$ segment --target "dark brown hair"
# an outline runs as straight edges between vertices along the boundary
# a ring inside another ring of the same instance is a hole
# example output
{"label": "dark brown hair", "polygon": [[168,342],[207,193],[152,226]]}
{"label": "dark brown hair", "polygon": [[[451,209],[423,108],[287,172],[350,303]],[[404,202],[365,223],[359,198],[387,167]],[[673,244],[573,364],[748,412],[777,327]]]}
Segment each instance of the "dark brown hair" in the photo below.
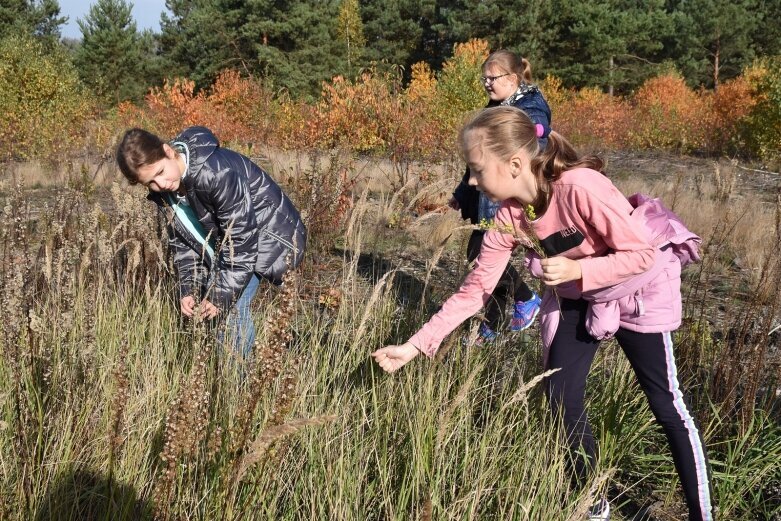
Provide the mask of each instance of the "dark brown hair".
{"label": "dark brown hair", "polygon": [[602,159],[596,156],[588,156],[580,157],[570,143],[561,135],[553,131],[549,134],[547,145],[544,151],[540,151],[537,134],[537,128],[530,118],[520,109],[510,106],[499,106],[481,110],[463,126],[459,133],[458,142],[461,153],[464,157],[471,147],[475,146],[473,133],[477,130],[482,130],[482,140],[479,145],[488,150],[499,159],[508,160],[521,148],[531,157],[531,170],[537,179],[539,190],[533,205],[538,216],[547,210],[550,194],[550,183],[557,180],[564,171],[576,168],[588,168],[602,172],[604,165]]}
{"label": "dark brown hair", "polygon": [[121,171],[130,184],[138,184],[138,169],[144,166],[152,164],[165,158],[166,156],[163,146],[165,142],[155,135],[145,130],[138,128],[133,128],[126,131],[117,148],[116,155],[117,163]]}
{"label": "dark brown hair", "polygon": [[532,79],[531,66],[529,61],[508,50],[502,49],[491,53],[482,65],[482,70],[484,73],[489,65],[494,65],[505,73],[511,74],[515,74],[520,82],[532,83]]}

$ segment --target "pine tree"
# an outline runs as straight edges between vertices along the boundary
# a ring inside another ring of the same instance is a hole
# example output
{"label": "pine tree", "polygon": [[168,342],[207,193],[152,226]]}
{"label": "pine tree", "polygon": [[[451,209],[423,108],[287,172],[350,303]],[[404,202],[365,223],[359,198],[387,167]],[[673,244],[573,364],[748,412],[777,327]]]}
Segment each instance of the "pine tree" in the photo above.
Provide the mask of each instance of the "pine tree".
{"label": "pine tree", "polygon": [[409,79],[412,65],[418,62],[425,62],[434,70],[441,68],[442,64],[452,55],[454,46],[457,41],[453,36],[448,19],[456,2],[449,0],[362,0],[361,4],[367,43],[364,52],[365,59],[380,70],[399,66],[403,69],[405,77]]}
{"label": "pine tree", "polygon": [[673,33],[673,21],[662,0],[553,0],[552,20],[559,32],[544,51],[550,71],[564,80],[565,84],[579,87],[586,86],[599,86],[608,91],[616,90],[625,92],[632,89],[657,72],[663,60],[663,40]]}
{"label": "pine tree", "polygon": [[128,99],[138,99],[146,89],[145,80],[143,76],[144,63],[147,58],[140,35],[131,14],[132,5],[124,0],[98,0],[90,9],[85,19],[79,19],[78,23],[82,34],[82,42],[75,54],[75,61],[82,81],[107,102],[116,103]]}
{"label": "pine tree", "polygon": [[365,0],[362,4],[362,12],[364,20],[364,31],[367,43],[364,52],[365,60],[380,69],[395,65],[404,66],[408,71],[413,62],[411,57],[417,48],[421,45],[423,30],[420,24],[421,14],[421,2],[408,0]]}
{"label": "pine tree", "polygon": [[247,23],[243,25],[242,32],[247,39],[252,38],[257,71],[270,80],[276,86],[285,88],[293,97],[317,97],[321,90],[322,82],[330,80],[333,76],[347,73],[344,44],[338,40],[337,25],[340,2],[333,0],[315,1],[309,0],[247,0],[248,12]]}
{"label": "pine tree", "polygon": [[718,88],[719,83],[725,79],[737,76],[754,58],[761,38],[759,29],[762,16],[757,0],[679,0],[672,6],[678,14],[677,20],[676,37],[670,44],[673,60],[683,73],[690,84]]}
{"label": "pine tree", "polygon": [[755,32],[754,36],[756,44],[756,51],[758,55],[769,56],[774,56],[781,55],[781,26],[778,22],[781,17],[781,3],[777,0],[758,0],[757,7],[758,21],[761,25],[762,29]]}
{"label": "pine tree", "polygon": [[1,0],[0,5],[0,38],[13,34],[24,34],[33,35],[49,46],[56,44],[60,37],[60,26],[67,21],[67,17],[61,17],[59,3],[55,0]]}
{"label": "pine tree", "polygon": [[257,66],[253,50],[254,46],[253,39],[259,36],[244,32],[244,28],[251,13],[250,2],[243,0],[167,0],[166,5],[171,15],[164,13],[161,19],[162,32],[160,37],[161,53],[166,62],[170,76],[185,76],[195,81],[197,88],[207,88],[222,70],[228,68],[240,69],[244,74],[253,72]]}
{"label": "pine tree", "polygon": [[454,38],[460,42],[466,41],[470,38],[478,38],[488,41],[491,50],[508,49],[527,59],[532,63],[533,71],[537,71],[543,67],[544,51],[555,38],[556,30],[551,21],[552,4],[550,0],[509,0],[505,1],[493,0],[463,0],[456,6],[451,8],[451,13],[448,17],[450,28]]}

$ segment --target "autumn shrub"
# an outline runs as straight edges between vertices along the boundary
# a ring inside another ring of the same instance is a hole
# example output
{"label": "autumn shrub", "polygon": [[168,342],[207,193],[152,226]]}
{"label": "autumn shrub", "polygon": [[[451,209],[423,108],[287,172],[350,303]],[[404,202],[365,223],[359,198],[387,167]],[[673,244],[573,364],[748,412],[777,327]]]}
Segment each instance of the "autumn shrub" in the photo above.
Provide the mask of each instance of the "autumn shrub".
{"label": "autumn shrub", "polygon": [[670,72],[648,80],[644,83],[633,97],[632,122],[628,136],[630,145],[639,148],[660,148],[688,152],[705,147],[707,133],[702,116],[707,110],[707,104],[701,96],[686,85],[683,78],[678,73]]}
{"label": "autumn shrub", "polygon": [[745,75],[756,101],[747,117],[746,134],[746,141],[749,148],[756,155],[766,160],[777,161],[781,158],[781,56],[761,60],[746,71]]}
{"label": "autumn shrub", "polygon": [[410,146],[416,157],[433,159],[441,157],[449,153],[451,149],[449,145],[451,141],[443,138],[440,123],[431,112],[435,105],[439,84],[435,74],[426,62],[418,62],[411,67],[411,80],[403,94],[412,125],[405,129]]}
{"label": "autumn shrub", "polygon": [[309,151],[309,168],[296,167],[292,172],[286,173],[285,187],[298,208],[302,209],[302,217],[307,225],[308,235],[308,248],[313,251],[322,252],[332,248],[335,240],[343,235],[346,218],[352,203],[351,196],[355,181],[354,157],[349,153],[336,149],[327,154],[314,150]]}
{"label": "autumn shrub", "polygon": [[13,35],[0,40],[0,161],[36,159],[55,159],[63,153],[80,148],[84,142],[84,126],[94,111],[78,78],[77,73],[68,55],[61,49],[46,50],[40,42],[31,37],[20,35]]}
{"label": "autumn shrub", "polygon": [[194,82],[187,79],[177,79],[165,82],[162,87],[154,88],[146,95],[144,107],[127,102],[118,105],[116,119],[121,127],[137,126],[148,129],[162,136],[173,136],[187,126],[202,125],[211,129],[225,142],[245,145],[267,141],[272,133],[273,123],[278,110],[272,96],[259,80],[243,77],[236,71],[228,69],[220,73],[215,82],[208,90],[196,92]]}
{"label": "autumn shrub", "polygon": [[[321,98],[315,103],[293,98],[288,92],[272,93],[259,79],[242,77],[237,71],[225,70],[210,88],[196,93],[194,83],[187,79],[172,80],[150,91],[142,106],[123,103],[114,112],[115,127],[142,126],[169,137],[188,125],[207,125],[227,143],[250,148],[261,143],[287,150],[317,151],[340,149],[355,153],[389,158],[400,171],[407,171],[412,161],[442,162],[453,158],[455,136],[466,114],[485,105],[487,97],[479,81],[480,67],[490,51],[486,41],[476,39],[455,46],[453,55],[438,74],[422,61],[412,66],[410,84],[403,86],[401,70],[381,71],[369,68],[353,79],[338,76],[322,84]],[[675,71],[647,80],[634,94],[626,97],[611,96],[597,88],[565,89],[560,79],[550,76],[538,84],[552,109],[552,127],[570,139],[574,144],[591,148],[649,148],[716,155],[752,155],[769,158],[778,150],[781,91],[776,72],[779,63],[765,60],[736,79],[723,83],[718,91],[692,90]],[[94,123],[96,142],[105,141],[111,123]]]}
{"label": "autumn shrub", "polygon": [[131,103],[123,103],[118,106],[118,119],[126,127],[136,126],[147,129],[161,136],[174,136],[182,129],[189,126],[206,124],[203,120],[205,100],[203,94],[195,94],[195,82],[185,79],[175,79],[170,81],[166,80],[163,86],[152,88],[145,98],[145,106],[137,106]]}
{"label": "autumn shrub", "polygon": [[552,107],[552,127],[561,133],[578,146],[617,148],[627,145],[628,134],[632,124],[629,104],[622,98],[611,96],[595,88],[584,88],[567,96],[563,96],[554,90],[555,103]]}
{"label": "autumn shrub", "polygon": [[556,76],[548,74],[545,78],[537,83],[542,93],[552,110],[557,110],[566,103],[572,94],[572,90],[564,88],[562,80]]}
{"label": "autumn shrub", "polygon": [[753,92],[749,79],[745,76],[741,76],[720,84],[718,91],[702,93],[707,105],[707,114],[703,114],[703,119],[707,119],[707,124],[706,146],[708,151],[714,154],[728,154],[745,153],[746,145],[746,129],[748,122],[748,118],[757,103],[757,99]]}
{"label": "autumn shrub", "polygon": [[480,83],[481,66],[490,53],[487,41],[479,39],[472,39],[465,43],[455,45],[453,57],[444,63],[437,83],[436,96],[432,105],[431,117],[440,122],[442,136],[454,136],[463,119],[464,114],[484,106],[487,101],[485,91]]}
{"label": "autumn shrub", "polygon": [[275,130],[269,138],[275,144],[284,150],[307,150],[318,147],[319,143],[318,126],[314,108],[310,104],[300,100],[294,100],[290,98],[288,93],[284,92],[278,100],[278,110],[276,111]]}
{"label": "autumn shrub", "polygon": [[295,131],[288,141],[314,143],[323,148],[344,147],[358,152],[384,155],[401,162],[425,159],[440,159],[451,152],[457,128],[465,113],[485,104],[485,94],[478,80],[480,67],[488,54],[488,44],[482,40],[473,40],[455,46],[453,59],[447,60],[438,78],[424,63],[415,64],[412,69],[412,80],[406,89],[402,88],[400,71],[382,72],[367,70],[355,82],[340,76],[324,84],[321,98],[308,118],[309,124],[296,123],[295,118],[305,113],[300,104],[283,104],[284,128],[296,130],[304,135],[304,140]]}
{"label": "autumn shrub", "polygon": [[274,132],[274,122],[277,116],[278,108],[270,91],[258,79],[242,77],[236,70],[225,70],[219,75],[206,96],[207,113],[202,115],[208,126],[220,134],[225,141],[234,142],[267,142]]}
{"label": "autumn shrub", "polygon": [[405,162],[436,157],[442,142],[439,123],[430,113],[436,79],[432,79],[428,93],[424,95],[419,90],[419,83],[413,83],[414,94],[410,96],[402,87],[400,71],[382,72],[370,70],[364,72],[354,82],[341,76],[323,84],[322,98],[313,109],[299,102],[288,101],[282,104],[283,128],[292,134],[281,138],[282,143],[305,144],[304,148],[315,146],[323,149],[342,148],[363,154],[379,155],[390,158],[393,162]]}
{"label": "autumn shrub", "polygon": [[392,89],[397,82],[392,73],[376,74],[371,71],[366,71],[354,82],[340,76],[335,77],[330,83],[324,83],[322,94],[314,115],[319,136],[318,143],[327,148],[348,147],[359,152],[367,152],[383,148],[385,144],[385,136],[381,135],[379,118],[393,101]]}

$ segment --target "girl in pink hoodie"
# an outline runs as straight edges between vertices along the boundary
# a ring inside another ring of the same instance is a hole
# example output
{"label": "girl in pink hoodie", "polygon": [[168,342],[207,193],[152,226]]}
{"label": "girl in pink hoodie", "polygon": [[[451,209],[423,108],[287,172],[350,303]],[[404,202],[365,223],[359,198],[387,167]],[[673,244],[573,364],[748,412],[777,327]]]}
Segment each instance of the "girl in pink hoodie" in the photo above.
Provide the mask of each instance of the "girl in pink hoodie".
{"label": "girl in pink hoodie", "polygon": [[[621,317],[614,335],[629,360],[655,416],[667,436],[689,509],[689,520],[712,520],[710,469],[701,435],[679,384],[672,343],[672,332],[680,323],[680,263],[633,214],[634,208],[601,172],[603,162],[597,157],[580,157],[560,134],[551,132],[546,150],[540,152],[537,139],[539,128],[521,111],[510,106],[484,109],[459,132],[459,146],[472,174],[469,181],[493,201],[505,201],[496,216],[496,229],[487,233],[475,268],[466,278],[457,292],[444,303],[440,311],[408,341],[398,346],[385,346],[371,355],[384,370],[393,373],[421,353],[433,357],[444,337],[479,310],[489,298],[515,247],[522,245],[535,253],[532,271],[548,286],[564,289],[557,306],[558,320],[546,341],[546,367],[560,369],[546,380],[546,391],[553,415],[562,417],[574,466],[574,478],[581,486],[587,481],[596,460],[596,446],[584,405],[586,379],[602,335],[593,336],[593,296],[610,295],[612,289],[640,280],[639,289],[613,306]],[[609,519],[609,505],[603,500],[591,511],[590,520]],[[644,313],[647,306],[653,305],[654,313]],[[547,299],[555,298],[549,288]]]}

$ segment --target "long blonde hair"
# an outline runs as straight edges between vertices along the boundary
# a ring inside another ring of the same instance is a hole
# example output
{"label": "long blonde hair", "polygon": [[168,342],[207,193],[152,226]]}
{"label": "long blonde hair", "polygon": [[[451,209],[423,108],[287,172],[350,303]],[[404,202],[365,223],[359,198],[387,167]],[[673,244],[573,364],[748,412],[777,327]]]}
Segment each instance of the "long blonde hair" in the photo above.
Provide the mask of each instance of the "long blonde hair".
{"label": "long blonde hair", "polygon": [[537,179],[539,189],[533,204],[536,214],[541,215],[547,210],[550,196],[550,184],[558,179],[564,171],[576,168],[588,168],[602,172],[604,165],[602,159],[596,156],[579,156],[570,143],[560,134],[554,131],[550,132],[545,150],[541,152],[538,141],[537,127],[523,110],[510,106],[499,106],[481,110],[461,128],[458,137],[458,145],[463,158],[468,150],[474,146],[474,131],[481,130],[483,138],[479,145],[501,160],[509,160],[518,149],[523,149],[531,159],[531,171]]}

